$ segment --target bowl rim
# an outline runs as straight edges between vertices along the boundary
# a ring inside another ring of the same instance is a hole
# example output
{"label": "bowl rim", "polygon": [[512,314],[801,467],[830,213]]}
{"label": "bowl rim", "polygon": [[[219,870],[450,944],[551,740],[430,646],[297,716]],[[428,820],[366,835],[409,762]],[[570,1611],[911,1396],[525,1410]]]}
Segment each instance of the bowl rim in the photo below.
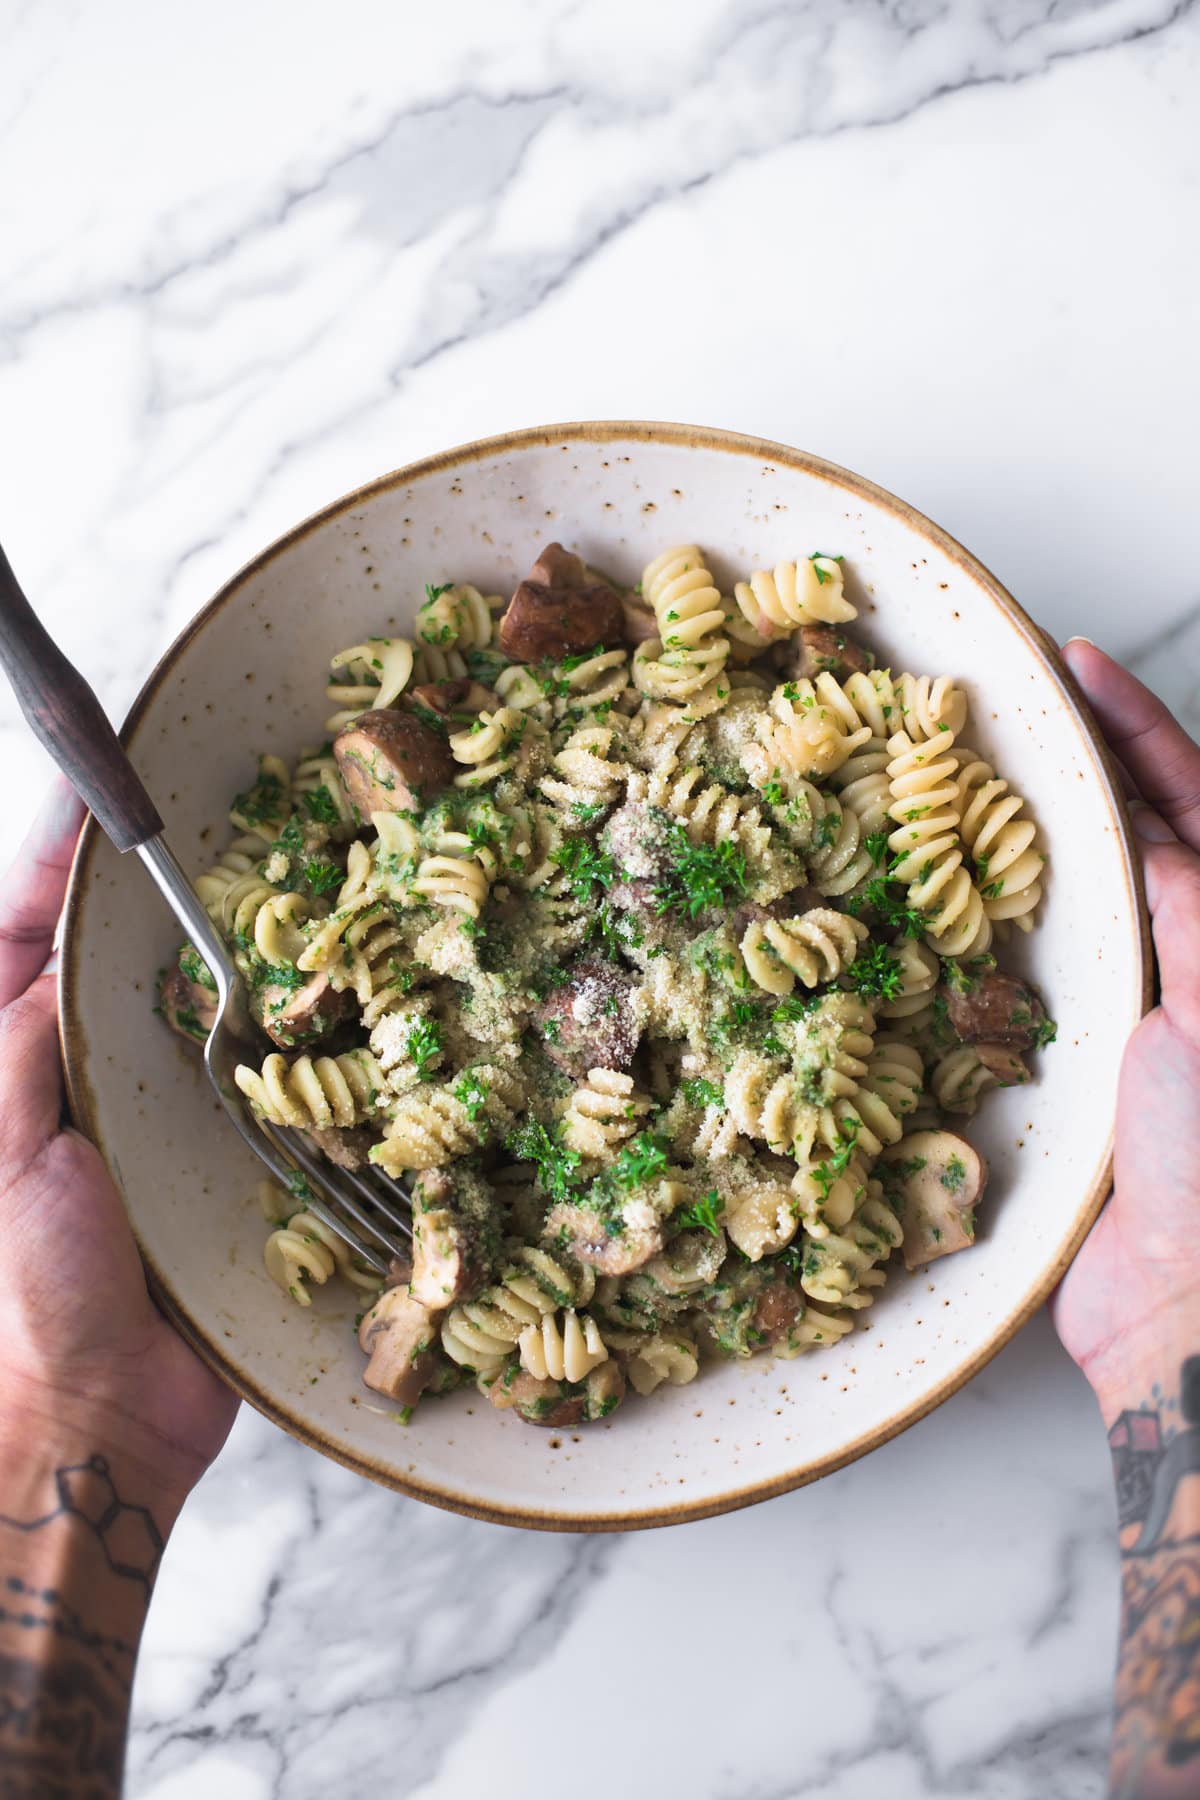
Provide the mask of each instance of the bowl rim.
{"label": "bowl rim", "polygon": [[[917,509],[866,478],[814,454],[732,430],[656,421],[594,420],[525,427],[455,446],[401,466],[358,486],[309,515],[236,570],[185,626],[154,664],[120,728],[121,743],[132,747],[146,710],[188,646],[259,571],[324,524],[389,490],[504,453],[578,443],[640,442],[713,450],[787,467],[824,481],[895,516],[957,565],[1006,617],[1052,682],[1092,753],[1122,856],[1127,893],[1136,928],[1141,1017],[1153,1003],[1153,957],[1148,910],[1120,772],[1058,647],[980,560]],[[899,1435],[965,1386],[1013,1337],[1057,1286],[1098,1214],[1111,1186],[1113,1134],[1111,1127],[1101,1161],[1075,1215],[1064,1249],[980,1348],[928,1393],[898,1408],[881,1424],[829,1454],[801,1463],[782,1476],[738,1486],[702,1500],[622,1511],[564,1513],[501,1505],[396,1472],[364,1454],[344,1448],[265,1392],[184,1309],[138,1237],[151,1296],[182,1336],[224,1382],[290,1436],[390,1490],[487,1522],[534,1529],[605,1532],[678,1524],[733,1511],[798,1488],[842,1468]],[[85,1040],[76,1004],[80,924],[100,829],[89,814],[75,850],[64,909],[58,982],[60,1044],[71,1120],[112,1167],[86,1067]]]}

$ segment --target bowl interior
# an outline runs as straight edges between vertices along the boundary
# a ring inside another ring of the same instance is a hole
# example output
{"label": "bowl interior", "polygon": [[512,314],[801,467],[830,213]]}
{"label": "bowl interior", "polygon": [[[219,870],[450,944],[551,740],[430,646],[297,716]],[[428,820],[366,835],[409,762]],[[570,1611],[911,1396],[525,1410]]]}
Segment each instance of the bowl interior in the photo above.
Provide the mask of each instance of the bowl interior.
{"label": "bowl interior", "polygon": [[73,1112],[113,1167],[163,1303],[245,1395],[291,1430],[370,1475],[449,1505],[526,1524],[621,1526],[688,1517],[761,1497],[840,1465],[926,1412],[987,1358],[1051,1288],[1105,1191],[1117,1071],[1123,1042],[1145,1005],[1144,919],[1121,814],[1102,757],[1035,631],[982,568],[920,516],[851,475],[777,446],[681,428],[609,425],[533,431],[454,452],[385,479],[308,522],[233,580],[159,665],[135,707],[126,738],[185,866],[198,873],[226,843],[225,810],[264,750],[290,757],[321,739],[328,654],[367,635],[407,629],[427,581],[464,580],[507,593],[547,539],[558,538],[629,583],[657,550],[687,540],[706,547],[723,587],[736,575],[814,550],[843,554],[863,633],[892,667],[963,677],[973,704],[969,739],[994,759],[1043,824],[1051,857],[1040,928],[1004,956],[1038,981],[1060,1030],[1031,1088],[992,1094],[968,1130],[992,1163],[978,1246],[912,1276],[895,1269],[882,1296],[842,1345],[793,1362],[719,1366],[685,1389],[661,1391],[579,1434],[530,1429],[470,1393],[423,1406],[407,1428],[361,1385],[350,1295],[328,1289],[304,1312],[273,1287],[261,1264],[265,1226],[253,1193],[262,1171],[223,1118],[195,1057],[151,1015],[155,971],[176,948],[179,933],[134,857],[120,858],[90,825],[75,868],[63,960],[64,1044]]}

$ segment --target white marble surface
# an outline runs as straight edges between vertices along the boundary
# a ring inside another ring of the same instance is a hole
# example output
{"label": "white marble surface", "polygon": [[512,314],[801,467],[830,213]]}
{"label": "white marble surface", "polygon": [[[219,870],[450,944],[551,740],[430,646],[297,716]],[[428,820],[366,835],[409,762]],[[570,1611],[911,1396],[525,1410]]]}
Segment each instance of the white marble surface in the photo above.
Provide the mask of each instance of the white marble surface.
{"label": "white marble surface", "polygon": [[[1195,551],[1200,23],[1190,0],[476,0],[450,7],[214,0],[198,11],[134,1],[0,0],[0,534],[46,620],[119,716],[159,650],[231,569],[315,505],[410,456],[515,424],[593,416],[654,416],[724,424],[818,449],[908,497],[978,551],[1054,634],[1083,631],[1120,653],[1200,726],[1200,590]],[[358,1791],[360,1776],[419,1800],[518,1800],[548,1767],[577,1796],[856,1800],[1079,1800],[1100,1794],[1116,1594],[1106,1450],[1088,1395],[1042,1317],[954,1402],[861,1465],[750,1513],[638,1537],[574,1539],[489,1528],[393,1499],[301,1450],[249,1413],[188,1509],[167,1556],[139,1675],[129,1791],[140,1800],[300,1800]],[[7,850],[15,843],[47,765],[0,696]]]}

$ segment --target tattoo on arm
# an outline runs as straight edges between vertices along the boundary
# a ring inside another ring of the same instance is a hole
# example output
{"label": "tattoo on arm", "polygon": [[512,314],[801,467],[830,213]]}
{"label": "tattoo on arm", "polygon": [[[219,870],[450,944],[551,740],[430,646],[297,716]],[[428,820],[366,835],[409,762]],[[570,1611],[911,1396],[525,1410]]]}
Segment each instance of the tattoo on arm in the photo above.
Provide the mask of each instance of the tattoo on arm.
{"label": "tattoo on arm", "polygon": [[1189,1357],[1182,1365],[1178,1400],[1154,1388],[1149,1404],[1121,1413],[1108,1432],[1116,1482],[1122,1558],[1122,1598],[1119,1662],[1116,1685],[1112,1792],[1117,1800],[1146,1800],[1200,1793],[1200,1486],[1200,1356]]}
{"label": "tattoo on arm", "polygon": [[0,1513],[0,1524],[25,1533],[35,1532],[64,1516],[80,1520],[96,1537],[110,1569],[119,1577],[138,1582],[148,1597],[163,1551],[163,1540],[148,1509],[122,1501],[117,1494],[106,1458],[95,1454],[84,1463],[62,1467],[55,1471],[56,1505],[43,1516],[24,1521]]}
{"label": "tattoo on arm", "polygon": [[[122,1500],[105,1457],[96,1456],[55,1469],[45,1507],[24,1517],[0,1512],[0,1800],[34,1795],[75,1800],[116,1800],[121,1786],[127,1716],[141,1622],[163,1551],[163,1537],[148,1508]],[[53,1586],[35,1577],[54,1569]]]}

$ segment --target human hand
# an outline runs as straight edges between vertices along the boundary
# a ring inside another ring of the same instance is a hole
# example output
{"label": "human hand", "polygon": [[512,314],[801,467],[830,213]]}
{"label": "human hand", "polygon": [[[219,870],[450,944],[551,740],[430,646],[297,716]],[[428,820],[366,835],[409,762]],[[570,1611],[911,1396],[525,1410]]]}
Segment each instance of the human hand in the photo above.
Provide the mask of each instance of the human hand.
{"label": "human hand", "polygon": [[1134,826],[1141,848],[1161,984],[1161,1003],[1140,1023],[1127,1046],[1121,1070],[1116,1127],[1113,1194],[1060,1287],[1052,1309],[1059,1336],[1096,1391],[1107,1418],[1157,1356],[1193,1353],[1200,1310],[1200,862],[1200,750],[1157,698],[1094,645],[1076,638],[1064,653],[1130,783]]}
{"label": "human hand", "polygon": [[83,810],[67,783],[58,781],[0,889],[0,1372],[0,1442],[17,1449],[47,1442],[116,1452],[145,1472],[148,1488],[178,1506],[222,1445],[236,1410],[236,1398],[207,1370],[152,1303],[122,1201],[95,1146],[60,1122],[62,1103],[54,977],[44,974]]}

